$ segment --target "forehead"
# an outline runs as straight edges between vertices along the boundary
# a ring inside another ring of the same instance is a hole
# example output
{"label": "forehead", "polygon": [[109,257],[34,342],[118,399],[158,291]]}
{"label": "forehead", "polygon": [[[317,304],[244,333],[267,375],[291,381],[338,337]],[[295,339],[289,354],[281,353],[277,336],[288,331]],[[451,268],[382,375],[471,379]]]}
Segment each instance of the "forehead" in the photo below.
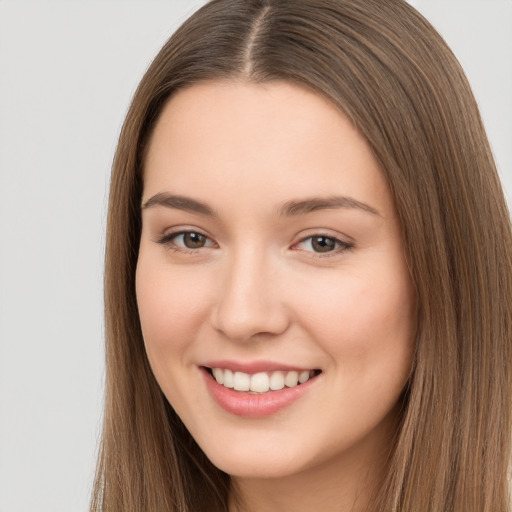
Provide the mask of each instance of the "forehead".
{"label": "forehead", "polygon": [[257,194],[283,202],[292,196],[345,194],[357,196],[360,201],[378,200],[390,209],[392,201],[386,181],[366,141],[344,114],[330,102],[318,94],[285,82],[274,82],[265,84],[243,83],[231,81],[212,81],[194,85],[179,91],[167,102],[157,122],[151,138],[145,163],[145,196],[168,190],[173,192],[190,194],[191,189],[201,196],[209,197],[221,188],[229,194],[246,195],[247,200]]}

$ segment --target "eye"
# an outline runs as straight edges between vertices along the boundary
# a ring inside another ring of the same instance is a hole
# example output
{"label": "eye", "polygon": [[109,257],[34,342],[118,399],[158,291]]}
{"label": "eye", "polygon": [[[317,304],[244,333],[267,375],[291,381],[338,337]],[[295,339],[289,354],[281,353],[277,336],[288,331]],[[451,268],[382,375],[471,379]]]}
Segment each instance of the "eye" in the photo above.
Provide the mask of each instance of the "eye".
{"label": "eye", "polygon": [[173,238],[173,241],[179,245],[182,245],[187,248],[192,249],[197,249],[205,246],[207,242],[207,237],[199,233],[193,232],[188,232],[179,234]]}
{"label": "eye", "polygon": [[158,243],[169,246],[177,250],[184,249],[188,249],[192,250],[196,249],[200,249],[204,247],[211,247],[215,245],[207,236],[201,233],[193,231],[180,231],[182,232],[171,233],[158,240]]}
{"label": "eye", "polygon": [[319,234],[302,239],[296,247],[302,250],[319,254],[336,253],[351,249],[354,245],[340,240],[336,237]]}

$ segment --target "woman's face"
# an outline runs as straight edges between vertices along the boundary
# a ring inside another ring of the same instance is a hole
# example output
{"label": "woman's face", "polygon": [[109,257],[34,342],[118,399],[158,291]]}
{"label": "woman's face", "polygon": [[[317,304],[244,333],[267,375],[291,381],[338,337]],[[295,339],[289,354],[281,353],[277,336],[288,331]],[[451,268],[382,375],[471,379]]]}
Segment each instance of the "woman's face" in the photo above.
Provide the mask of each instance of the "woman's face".
{"label": "woman's face", "polygon": [[216,466],[233,476],[262,478],[287,476],[335,465],[365,467],[384,454],[393,431],[398,401],[411,368],[415,327],[415,298],[405,259],[401,230],[390,189],[366,141],[340,111],[322,97],[287,83],[255,84],[213,81],[195,85],[177,93],[165,106],[151,138],[145,166],[142,212],[143,224],[136,280],[137,298],[145,344],[151,367],[163,392],[201,448]]}

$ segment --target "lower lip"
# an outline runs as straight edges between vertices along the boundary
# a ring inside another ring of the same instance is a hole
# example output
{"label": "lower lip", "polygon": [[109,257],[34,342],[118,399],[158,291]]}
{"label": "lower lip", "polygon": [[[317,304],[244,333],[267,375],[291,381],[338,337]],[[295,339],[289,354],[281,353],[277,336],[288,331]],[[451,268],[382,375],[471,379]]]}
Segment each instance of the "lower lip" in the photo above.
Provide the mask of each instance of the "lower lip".
{"label": "lower lip", "polygon": [[219,384],[205,368],[201,368],[207,387],[213,398],[218,405],[226,411],[234,415],[246,418],[261,418],[269,416],[287,407],[296,401],[309,391],[311,387],[316,381],[318,376],[313,377],[305,383],[291,388],[287,388],[277,391],[272,391],[262,394],[252,394],[245,392],[236,391]]}

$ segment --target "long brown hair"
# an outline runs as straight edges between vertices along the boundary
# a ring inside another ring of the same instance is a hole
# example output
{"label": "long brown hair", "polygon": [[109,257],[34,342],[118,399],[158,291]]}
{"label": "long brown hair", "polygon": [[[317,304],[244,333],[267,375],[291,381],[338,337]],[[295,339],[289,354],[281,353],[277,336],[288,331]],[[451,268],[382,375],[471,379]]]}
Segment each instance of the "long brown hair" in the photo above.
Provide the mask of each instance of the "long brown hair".
{"label": "long brown hair", "polygon": [[203,80],[225,79],[261,82],[284,80],[318,92],[338,106],[367,139],[390,184],[402,224],[407,260],[417,293],[418,323],[415,358],[411,378],[405,393],[401,422],[383,486],[377,490],[372,510],[402,512],[504,512],[509,510],[507,474],[509,461],[511,425],[512,240],[509,215],[478,109],[461,67],[445,43],[425,19],[403,0],[212,0],[192,16],[166,43],[142,79],[124,123],[113,167],[108,218],[105,284],[107,374],[104,426],[91,512],[226,511],[230,477],[213,466],[199,449],[159,389],[146,358],[138,317],[134,282],[141,226],[140,211],[145,146],[163,106],[176,90]]}

